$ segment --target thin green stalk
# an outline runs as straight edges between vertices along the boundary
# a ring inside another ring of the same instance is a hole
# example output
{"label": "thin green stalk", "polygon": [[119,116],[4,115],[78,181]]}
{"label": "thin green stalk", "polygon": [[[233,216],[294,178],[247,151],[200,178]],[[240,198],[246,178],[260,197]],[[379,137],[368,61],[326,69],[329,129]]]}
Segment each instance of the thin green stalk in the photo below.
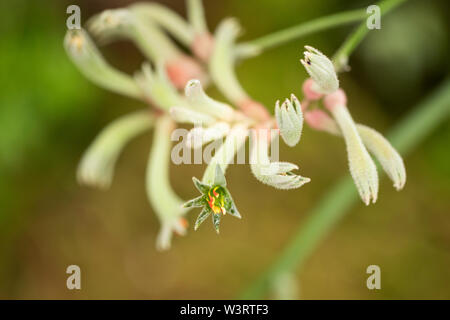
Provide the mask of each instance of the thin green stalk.
{"label": "thin green stalk", "polygon": [[[302,222],[294,236],[274,264],[240,296],[244,299],[257,299],[262,298],[271,285],[271,281],[280,275],[286,272],[298,271],[310,255],[331,230],[359,199],[351,177],[342,178],[319,202],[319,205],[309,212],[306,222]],[[429,134],[450,116],[450,78],[448,78],[433,94],[420,104],[389,133],[389,139],[399,152],[406,155],[422,142]]]}
{"label": "thin green stalk", "polygon": [[[338,70],[342,70],[347,65],[348,59],[350,55],[361,42],[370,30],[367,28],[366,21],[363,21],[349,37],[348,37],[337,51],[333,59],[337,71]],[[380,9],[381,16],[389,12],[397,7],[401,4],[407,0],[385,0],[379,2],[378,5]]]}
{"label": "thin green stalk", "polygon": [[343,12],[322,17],[279,31],[245,43],[247,45],[252,45],[257,47],[258,49],[263,50],[269,49],[299,38],[303,36],[334,27],[363,20],[366,16],[366,13],[364,9],[358,9],[360,10],[355,10]]}

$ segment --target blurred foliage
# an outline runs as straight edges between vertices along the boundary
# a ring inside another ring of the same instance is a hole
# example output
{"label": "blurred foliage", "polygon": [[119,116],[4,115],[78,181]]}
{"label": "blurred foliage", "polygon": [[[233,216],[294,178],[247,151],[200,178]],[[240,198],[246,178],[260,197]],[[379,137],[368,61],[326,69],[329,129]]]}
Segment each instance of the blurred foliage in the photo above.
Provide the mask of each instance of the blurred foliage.
{"label": "blurred foliage", "polygon": [[[19,0],[0,2],[2,38],[0,45],[0,247],[0,298],[231,298],[272,261],[309,209],[335,179],[348,173],[342,140],[306,129],[300,145],[293,150],[281,145],[281,159],[298,164],[313,182],[297,191],[280,192],[257,183],[246,166],[232,166],[227,177],[230,189],[243,217],[242,221],[225,220],[219,237],[207,227],[194,233],[191,226],[187,237],[175,239],[172,251],[163,254],[155,252],[154,245],[158,225],[145,197],[143,176],[151,138],[146,135],[128,147],[119,163],[111,190],[104,193],[75,186],[75,169],[82,152],[104,124],[117,116],[142,105],[97,88],[82,77],[67,58],[63,49],[67,1],[40,1]],[[447,197],[450,186],[450,127],[448,122],[406,161],[408,180],[405,191],[398,193],[384,180],[379,201],[375,206],[355,208],[312,258],[298,278],[302,278],[301,295],[306,298],[450,298],[450,204]],[[373,31],[351,58],[352,71],[342,76],[341,83],[348,91],[354,118],[383,132],[425,96],[448,74],[449,38],[448,1],[412,1],[382,21],[382,30]],[[245,88],[272,111],[275,100],[301,93],[300,86],[306,75],[298,61],[304,44],[310,44],[330,55],[353,27],[347,26],[295,41],[239,65],[238,74]],[[249,39],[326,14],[362,7],[371,1],[228,0],[224,1],[205,1],[210,26],[214,27],[223,16],[237,16],[246,29],[242,39]],[[106,57],[123,70],[133,71],[143,59],[131,45],[120,43],[104,48]],[[196,195],[189,178],[201,175],[202,166],[172,166],[172,183],[184,200]],[[81,5],[83,22],[94,12],[127,4],[134,1],[81,0],[69,2]],[[70,264],[80,264],[84,276],[81,292],[70,292],[65,287],[65,268]],[[380,264],[383,276],[381,292],[369,292],[365,287],[365,268],[370,264]],[[185,12],[183,0],[164,2],[181,13]],[[196,217],[189,215],[191,225]],[[191,275],[204,274],[201,279]]]}

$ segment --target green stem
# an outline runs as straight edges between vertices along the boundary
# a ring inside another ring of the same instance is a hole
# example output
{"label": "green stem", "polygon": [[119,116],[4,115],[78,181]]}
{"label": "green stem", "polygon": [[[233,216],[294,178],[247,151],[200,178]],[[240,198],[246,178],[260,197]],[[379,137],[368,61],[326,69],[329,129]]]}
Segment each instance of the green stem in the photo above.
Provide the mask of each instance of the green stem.
{"label": "green stem", "polygon": [[[337,71],[341,70],[347,66],[348,59],[350,55],[361,42],[370,30],[367,26],[364,20],[349,37],[348,37],[337,51],[333,59]],[[380,12],[381,16],[382,16],[395,8],[407,0],[386,0],[378,2],[378,6],[380,7]]]}
{"label": "green stem", "polygon": [[[258,299],[264,296],[265,292],[270,288],[272,280],[286,272],[298,271],[303,265],[306,260],[333,227],[359,199],[351,177],[342,178],[322,199],[317,207],[310,211],[306,222],[302,222],[293,238],[273,265],[242,294],[241,299]],[[389,139],[399,152],[406,155],[422,142],[430,133],[442,123],[447,120],[450,114],[450,77],[428,98],[418,106],[400,123],[388,135]]]}
{"label": "green stem", "polygon": [[358,9],[360,10],[355,10],[343,12],[322,17],[276,32],[248,42],[244,45],[252,45],[258,47],[258,49],[263,50],[269,49],[283,44],[309,34],[342,25],[363,20],[366,16],[366,13],[364,9]]}

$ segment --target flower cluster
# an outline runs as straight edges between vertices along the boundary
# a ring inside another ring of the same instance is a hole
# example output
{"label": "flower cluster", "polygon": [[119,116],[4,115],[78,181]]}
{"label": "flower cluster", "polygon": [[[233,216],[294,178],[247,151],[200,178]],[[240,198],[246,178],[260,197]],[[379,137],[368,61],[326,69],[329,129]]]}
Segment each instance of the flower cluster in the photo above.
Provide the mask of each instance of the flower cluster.
{"label": "flower cluster", "polygon": [[[378,158],[398,189],[403,187],[405,179],[404,167],[400,157],[384,138],[372,129],[354,123],[346,107],[346,100],[331,62],[327,57],[312,47],[307,47],[303,63],[311,77],[304,85],[305,99],[302,103],[293,95],[282,103],[276,102],[274,118],[263,105],[250,97],[238,81],[234,69],[238,57],[257,54],[258,50],[250,45],[237,45],[236,41],[241,29],[236,19],[224,19],[213,34],[209,32],[200,0],[187,0],[187,20],[161,5],[153,3],[137,3],[126,8],[107,10],[91,18],[87,23],[88,32],[83,29],[67,31],[64,43],[68,55],[81,72],[90,80],[102,88],[142,101],[150,106],[119,118],[106,127],[95,139],[81,159],[77,175],[80,183],[107,189],[112,182],[115,165],[124,146],[135,137],[150,129],[154,131],[146,172],[146,189],[148,198],[161,224],[156,244],[159,250],[169,249],[173,232],[182,235],[187,231],[186,213],[193,207],[200,207],[201,211],[195,223],[194,230],[211,214],[214,228],[218,233],[222,216],[227,214],[241,218],[226,183],[225,175],[228,166],[249,137],[251,170],[257,180],[278,189],[295,189],[311,180],[293,172],[299,168],[295,164],[270,160],[269,148],[278,134],[287,145],[293,147],[300,141],[304,120],[315,128],[343,136],[347,145],[351,173],[365,203],[376,200],[378,181],[376,170],[366,148]],[[201,180],[193,178],[194,185],[201,192],[200,196],[187,202],[179,198],[170,186],[169,165],[172,144],[170,137],[178,122],[194,125],[187,136],[185,143],[188,148],[195,148],[224,139],[206,168]],[[117,70],[106,61],[89,34],[102,44],[120,39],[129,39],[141,50],[148,61],[133,76]],[[204,90],[210,84],[214,84],[231,103],[220,102],[210,97]],[[306,109],[311,102],[322,98],[333,119],[321,110]],[[180,43],[186,50],[179,48]]]}
{"label": "flower cluster", "polygon": [[[404,187],[406,180],[406,173],[403,161],[400,155],[382,135],[373,129],[363,125],[355,123],[347,107],[347,98],[345,92],[339,88],[339,83],[333,63],[324,55],[313,47],[306,46],[305,58],[301,61],[311,77],[303,83],[305,121],[313,128],[343,137],[347,148],[348,160],[350,172],[363,202],[367,205],[371,202],[375,203],[378,196],[378,175],[375,163],[370,156],[369,151],[379,162],[384,170],[393,182],[396,189],[400,190]],[[322,101],[329,114],[325,111],[320,109],[306,109],[312,101],[317,102]]]}

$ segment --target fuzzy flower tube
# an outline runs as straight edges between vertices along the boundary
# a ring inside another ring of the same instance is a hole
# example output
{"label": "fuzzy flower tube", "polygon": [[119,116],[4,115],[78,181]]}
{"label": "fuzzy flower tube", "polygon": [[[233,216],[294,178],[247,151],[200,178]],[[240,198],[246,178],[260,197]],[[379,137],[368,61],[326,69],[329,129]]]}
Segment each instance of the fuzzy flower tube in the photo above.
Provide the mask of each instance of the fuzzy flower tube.
{"label": "fuzzy flower tube", "polygon": [[332,62],[324,55],[314,48],[307,46],[307,50],[304,54],[306,58],[301,61],[311,77],[305,81],[302,88],[305,97],[306,107],[312,101],[323,101],[326,110],[330,113],[331,117],[322,109],[305,110],[305,120],[308,125],[315,129],[328,132],[335,135],[343,136],[346,146],[350,172],[363,202],[367,205],[377,202],[378,194],[378,173],[374,162],[368,152],[375,156],[384,170],[394,183],[394,187],[398,190],[402,189],[406,182],[406,172],[402,158],[399,154],[381,134],[366,126],[355,123],[347,107],[347,98],[343,89],[339,89],[339,82]]}

